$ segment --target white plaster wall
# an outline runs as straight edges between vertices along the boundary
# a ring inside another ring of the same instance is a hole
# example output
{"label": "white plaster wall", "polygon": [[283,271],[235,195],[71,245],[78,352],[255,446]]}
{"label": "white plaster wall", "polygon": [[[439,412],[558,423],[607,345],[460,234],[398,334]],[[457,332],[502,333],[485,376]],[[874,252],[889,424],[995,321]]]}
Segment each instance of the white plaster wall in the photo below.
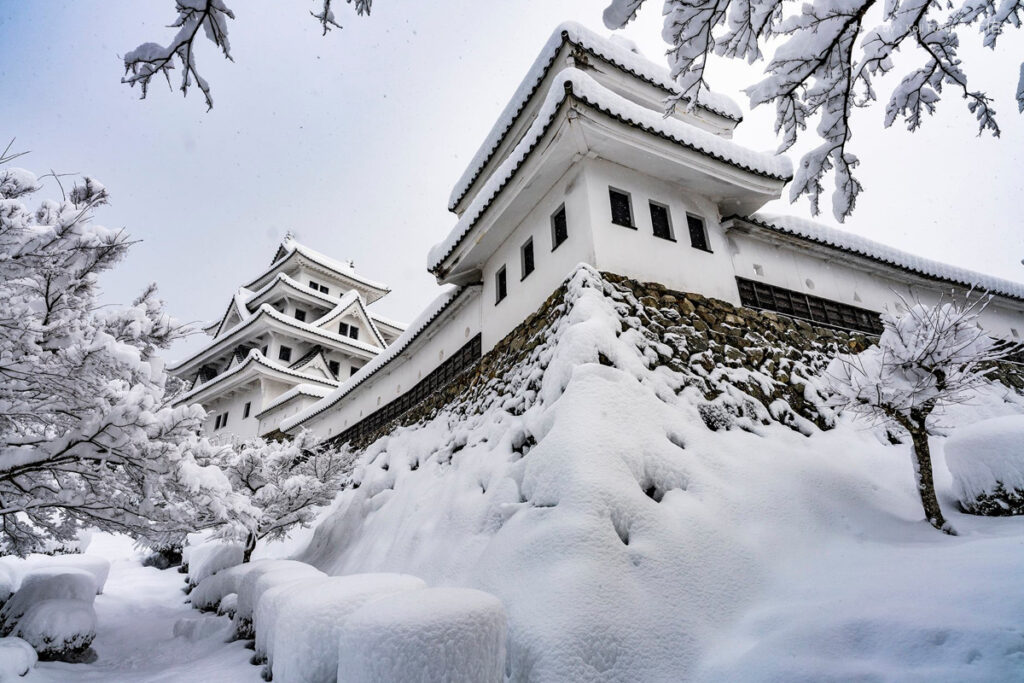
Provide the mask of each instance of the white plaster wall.
{"label": "white plaster wall", "polygon": [[[242,390],[227,397],[220,397],[203,404],[203,408],[207,411],[207,417],[203,426],[202,433],[207,436],[217,438],[220,443],[232,438],[247,439],[257,435],[260,422],[253,417],[259,412],[263,397],[258,383],[254,383]],[[216,416],[228,412],[228,425],[215,431]],[[242,419],[245,402],[251,402],[250,411],[250,417]]]}
{"label": "white plaster wall", "polygon": [[[603,159],[589,160],[585,166],[596,255],[595,266],[601,270],[628,276],[638,280],[657,282],[675,290],[698,292],[707,296],[738,303],[738,296],[724,234],[720,226],[718,206],[708,198]],[[609,187],[629,193],[631,200],[635,230],[612,223],[609,196]],[[668,207],[675,241],[654,237],[649,205],[651,200]],[[711,253],[691,247],[687,220],[687,212],[704,218]]]}
{"label": "white plaster wall", "polygon": [[470,295],[457,310],[437,320],[410,347],[328,410],[301,425],[321,438],[327,438],[345,430],[409,390],[480,332],[480,296]]}
{"label": "white plaster wall", "polygon": [[275,430],[279,427],[281,421],[303,410],[319,400],[319,399],[305,395],[300,395],[263,416],[258,422],[258,431],[259,435],[265,435]]}
{"label": "white plaster wall", "polygon": [[[895,311],[901,297],[911,302],[916,297],[926,303],[937,303],[941,292],[947,295],[954,289],[952,285],[869,271],[852,259],[845,259],[842,254],[819,255],[782,243],[772,243],[736,232],[729,235],[734,272],[736,276],[773,285],[875,311]],[[1008,303],[996,300],[981,315],[982,326],[994,336],[1018,340],[1024,332],[1024,311]],[[962,296],[964,289],[958,289],[958,294]]]}
{"label": "white plaster wall", "polygon": [[[581,165],[574,165],[552,188],[486,262],[482,270],[483,290],[480,299],[482,323],[482,345],[484,354],[540,306],[580,262],[594,263],[594,252],[586,184]],[[551,217],[564,202],[566,209],[568,239],[552,251]],[[535,270],[523,280],[520,248],[531,236],[533,240]],[[496,304],[496,274],[503,265],[507,269],[507,298]]]}

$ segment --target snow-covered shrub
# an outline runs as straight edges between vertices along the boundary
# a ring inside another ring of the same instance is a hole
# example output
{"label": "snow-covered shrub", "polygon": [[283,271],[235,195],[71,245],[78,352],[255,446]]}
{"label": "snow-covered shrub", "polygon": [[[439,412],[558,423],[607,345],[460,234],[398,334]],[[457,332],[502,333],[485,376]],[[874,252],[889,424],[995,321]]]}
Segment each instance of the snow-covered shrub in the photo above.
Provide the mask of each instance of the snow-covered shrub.
{"label": "snow-covered shrub", "polygon": [[303,580],[324,577],[324,573],[308,564],[292,560],[270,560],[254,566],[251,570],[244,574],[238,584],[236,612],[234,618],[237,638],[251,638],[255,635],[252,626],[253,613],[260,597],[269,590],[275,587]]}
{"label": "snow-covered shrub", "polygon": [[353,683],[386,683],[392,681],[420,681],[427,683],[500,683],[504,681],[507,617],[501,601],[494,596],[477,590],[452,588],[429,588],[411,593],[400,593],[370,602],[354,613],[343,624],[340,631],[337,679]]}
{"label": "snow-covered shrub", "polygon": [[95,578],[96,594],[102,594],[110,569],[110,563],[107,559],[94,555],[72,554],[55,556],[39,555],[31,555],[24,561],[22,576],[42,570],[57,570],[70,569],[81,570],[89,573]]}
{"label": "snow-covered shrub", "polygon": [[954,490],[964,511],[974,514],[997,516],[1024,514],[1024,416],[1017,415],[985,420],[956,430],[945,444],[946,463],[953,475],[955,485]]}
{"label": "snow-covered shrub", "polygon": [[73,599],[48,599],[34,603],[18,621],[12,635],[23,639],[31,645],[41,660],[78,661],[95,637],[96,617],[92,602]]}
{"label": "snow-covered shrub", "polygon": [[16,590],[15,575],[8,567],[0,564],[0,607],[2,607]]}
{"label": "snow-covered shrub", "polygon": [[0,638],[0,682],[10,681],[17,677],[24,676],[35,666],[38,656],[32,646],[23,639],[15,637]]}
{"label": "snow-covered shrub", "polygon": [[[426,589],[426,583],[415,576],[396,574],[359,574],[302,582],[288,587],[273,597],[268,594],[261,600],[254,623],[257,636],[257,654],[263,648],[274,679],[280,681],[302,681],[306,683],[333,683],[338,673],[338,646],[340,630],[346,618],[369,601],[396,593]],[[272,603],[275,609],[266,609],[263,603]]]}
{"label": "snow-covered shrub", "polygon": [[93,575],[83,570],[68,568],[54,572],[43,570],[32,572],[25,576],[20,587],[0,610],[0,634],[7,635],[15,631],[22,617],[30,611],[34,605],[44,601],[57,600],[72,600],[91,605],[96,595],[95,580]]}
{"label": "snow-covered shrub", "polygon": [[217,607],[217,615],[226,615],[232,618],[235,616],[237,609],[237,601],[238,597],[236,593],[230,593],[222,598]]}
{"label": "snow-covered shrub", "polygon": [[188,583],[192,586],[196,586],[205,579],[222,570],[241,564],[243,557],[243,547],[237,543],[214,540],[205,542],[193,547],[186,548],[186,552],[183,556],[188,566]]}
{"label": "snow-covered shrub", "polygon": [[194,608],[201,610],[216,609],[226,595],[237,593],[241,578],[254,568],[270,560],[258,560],[250,563],[235,565],[222,570],[202,580],[189,594],[189,600]]}

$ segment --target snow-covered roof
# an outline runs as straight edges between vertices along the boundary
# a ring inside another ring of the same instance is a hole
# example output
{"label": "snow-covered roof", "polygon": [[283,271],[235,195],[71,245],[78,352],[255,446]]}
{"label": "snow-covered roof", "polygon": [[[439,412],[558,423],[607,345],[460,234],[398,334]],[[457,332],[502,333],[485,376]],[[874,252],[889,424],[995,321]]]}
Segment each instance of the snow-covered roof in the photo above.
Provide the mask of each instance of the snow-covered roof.
{"label": "snow-covered roof", "polygon": [[446,310],[465,292],[474,288],[453,286],[445,289],[424,310],[390,346],[369,362],[334,391],[317,403],[282,421],[280,427],[281,431],[289,431],[333,406],[353,390],[400,355],[411,344]]}
{"label": "snow-covered roof", "polygon": [[268,413],[298,397],[305,396],[319,399],[328,395],[331,390],[327,388],[305,383],[293,387],[271,401],[253,416],[258,420]]}
{"label": "snow-covered roof", "polygon": [[329,387],[336,387],[338,383],[328,379],[309,376],[279,364],[267,358],[257,349],[251,349],[245,360],[185,393],[175,398],[175,406],[186,402],[199,394],[223,383],[229,379],[243,372],[248,368],[255,366],[308,382],[317,382]]}
{"label": "snow-covered roof", "polygon": [[387,344],[364,305],[362,297],[354,290],[345,294],[329,312],[320,318],[310,323],[317,327],[322,327],[345,314],[354,308],[361,312],[362,316],[366,321],[371,332],[383,348]]}
{"label": "snow-covered roof", "polygon": [[570,96],[613,117],[669,140],[689,149],[751,173],[786,182],[792,178],[792,165],[787,157],[770,153],[755,152],[731,141],[637,104],[601,85],[585,72],[575,68],[566,68],[557,75],[536,118],[523,138],[477,193],[446,239],[432,247],[428,256],[428,271],[436,272],[444,260],[453,252],[520,167],[548,129],[564,100]]}
{"label": "snow-covered roof", "polygon": [[408,325],[380,315],[373,311],[369,311],[369,316],[374,322],[399,331],[404,331],[408,326]]}
{"label": "snow-covered roof", "polygon": [[726,219],[739,219],[771,231],[800,238],[857,255],[929,278],[967,287],[971,287],[1018,300],[1024,300],[1024,283],[1004,279],[928,259],[852,233],[794,216],[757,213],[749,217],[733,216]]}
{"label": "snow-covered roof", "polygon": [[[449,200],[449,210],[454,210],[478,177],[550,70],[560,49],[566,42],[591,53],[649,83],[663,89],[668,93],[677,92],[668,69],[649,60],[622,41],[606,38],[575,22],[566,22],[557,27],[551,36],[452,191]],[[702,89],[697,106],[737,122],[742,121],[742,112],[737,104],[727,96]]]}
{"label": "snow-covered roof", "polygon": [[291,258],[298,255],[340,276],[356,282],[370,289],[378,291],[383,295],[391,290],[386,285],[369,279],[357,273],[351,265],[332,258],[298,243],[292,238],[288,237],[282,243],[271,266],[244,287],[251,289],[280,268]]}
{"label": "snow-covered roof", "polygon": [[363,342],[339,335],[298,320],[281,313],[266,303],[259,307],[257,312],[185,359],[171,363],[167,366],[168,372],[173,372],[207,354],[216,347],[223,345],[230,345],[228,341],[238,337],[262,318],[267,317],[290,328],[304,332],[318,339],[333,342],[328,346],[337,347],[348,347],[375,355],[380,352],[380,348]]}

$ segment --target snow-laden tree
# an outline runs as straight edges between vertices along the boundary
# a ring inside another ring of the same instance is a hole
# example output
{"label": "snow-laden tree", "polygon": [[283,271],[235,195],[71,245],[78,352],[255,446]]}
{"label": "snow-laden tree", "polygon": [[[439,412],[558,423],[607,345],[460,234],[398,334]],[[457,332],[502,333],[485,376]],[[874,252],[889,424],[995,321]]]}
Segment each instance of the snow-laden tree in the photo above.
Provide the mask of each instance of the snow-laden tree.
{"label": "snow-laden tree", "polygon": [[219,533],[221,537],[237,539],[244,544],[243,562],[248,562],[258,542],[265,539],[273,540],[282,537],[295,526],[306,526],[314,520],[318,507],[329,504],[340,489],[352,462],[351,454],[321,445],[309,432],[302,432],[291,440],[278,441],[256,438],[219,450],[210,462],[224,472],[236,493],[246,497],[255,511],[253,515],[248,508],[239,508],[241,514],[232,518]]}
{"label": "snow-laden tree", "polygon": [[974,390],[987,381],[986,374],[992,363],[1003,355],[998,346],[978,325],[979,314],[987,304],[988,299],[977,299],[972,302],[941,301],[933,307],[916,301],[903,306],[904,313],[882,315],[884,329],[877,344],[855,355],[840,354],[827,366],[826,377],[837,407],[857,413],[898,433],[907,433],[911,437],[913,463],[917,486],[927,520],[936,528],[950,534],[956,533],[943,517],[934,487],[929,441],[935,418],[949,405],[969,401]]}
{"label": "snow-laden tree", "polygon": [[[202,33],[228,60],[233,61],[230,44],[228,20],[236,17],[224,0],[175,0],[176,18],[169,28],[177,29],[171,40],[165,45],[152,42],[141,44],[124,55],[125,74],[121,81],[133,87],[139,85],[142,99],[146,97],[151,80],[161,74],[171,86],[171,71],[179,67],[178,87],[185,96],[194,84],[202,93],[208,109],[212,108],[213,102],[210,85],[200,74],[195,56],[196,38]],[[333,28],[341,28],[333,11],[334,0],[315,0],[315,8],[309,12],[320,25],[324,36]],[[370,15],[372,0],[345,0],[346,4],[351,4],[359,15]]]}
{"label": "snow-laden tree", "polygon": [[128,307],[105,307],[98,304],[98,276],[120,262],[131,245],[126,233],[93,223],[94,211],[108,202],[108,190],[87,176],[67,192],[52,173],[61,198],[41,200],[32,210],[24,202],[41,188],[40,179],[27,170],[2,165],[18,155],[0,155],[0,508],[0,553],[25,553],[72,538],[85,526],[148,538],[165,537],[210,525],[246,509],[246,500],[234,495],[224,475],[196,461],[210,445],[195,436],[204,414],[199,406],[171,407],[165,393],[166,375],[158,352],[186,333],[182,325],[169,318],[151,285]]}
{"label": "snow-laden tree", "polygon": [[[776,111],[776,131],[783,134],[779,152],[789,149],[814,116],[818,118],[816,132],[822,142],[802,157],[789,192],[792,201],[806,194],[816,215],[825,177],[832,172],[836,176],[831,209],[840,222],[853,212],[861,186],[853,172],[859,160],[850,150],[852,112],[877,100],[876,80],[894,70],[901,78],[887,101],[884,124],[887,128],[899,117],[912,132],[920,127],[923,114],[933,113],[945,87],[963,99],[979,124],[979,133],[1000,134],[989,95],[972,89],[958,51],[962,35],[977,29],[985,46],[993,49],[1006,28],[1019,28],[1024,5],[1021,0],[817,0],[806,2],[775,0],[665,0],[663,37],[668,44],[668,62],[680,93],[668,101],[668,107],[692,107],[707,84],[707,71],[711,55],[754,62],[765,60],[764,50],[774,50],[765,67],[766,78],[746,89],[752,106],[773,103]],[[608,28],[618,29],[633,19],[645,0],[612,0],[603,17]],[[1019,110],[1024,112],[1024,63],[1015,93]]]}

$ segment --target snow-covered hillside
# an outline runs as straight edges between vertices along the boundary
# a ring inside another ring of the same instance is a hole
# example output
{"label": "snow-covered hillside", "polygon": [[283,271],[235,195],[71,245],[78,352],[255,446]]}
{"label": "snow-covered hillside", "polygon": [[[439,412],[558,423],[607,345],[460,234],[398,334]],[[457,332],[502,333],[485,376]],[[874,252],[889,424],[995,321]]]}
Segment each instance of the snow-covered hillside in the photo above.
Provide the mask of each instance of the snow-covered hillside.
{"label": "snow-covered hillside", "polygon": [[[567,283],[557,319],[523,359],[464,402],[446,407],[428,421],[398,429],[367,448],[354,475],[357,486],[343,493],[301,558],[332,574],[387,571],[418,575],[432,585],[469,586],[491,592],[503,601],[509,614],[509,673],[512,681],[849,680],[1020,680],[1024,667],[1024,598],[1015,583],[1024,572],[1024,521],[963,516],[956,511],[939,438],[934,447],[940,500],[961,536],[948,538],[924,523],[914,486],[908,445],[892,445],[883,434],[830,413],[812,376],[827,361],[823,349],[752,354],[760,361],[721,364],[691,335],[692,323],[581,266]],[[944,417],[947,430],[982,418],[1024,412],[1024,400],[997,383],[975,402]],[[756,335],[738,320],[734,339]],[[678,321],[678,329],[653,321],[667,316]],[[721,339],[725,355],[745,356]]]}

